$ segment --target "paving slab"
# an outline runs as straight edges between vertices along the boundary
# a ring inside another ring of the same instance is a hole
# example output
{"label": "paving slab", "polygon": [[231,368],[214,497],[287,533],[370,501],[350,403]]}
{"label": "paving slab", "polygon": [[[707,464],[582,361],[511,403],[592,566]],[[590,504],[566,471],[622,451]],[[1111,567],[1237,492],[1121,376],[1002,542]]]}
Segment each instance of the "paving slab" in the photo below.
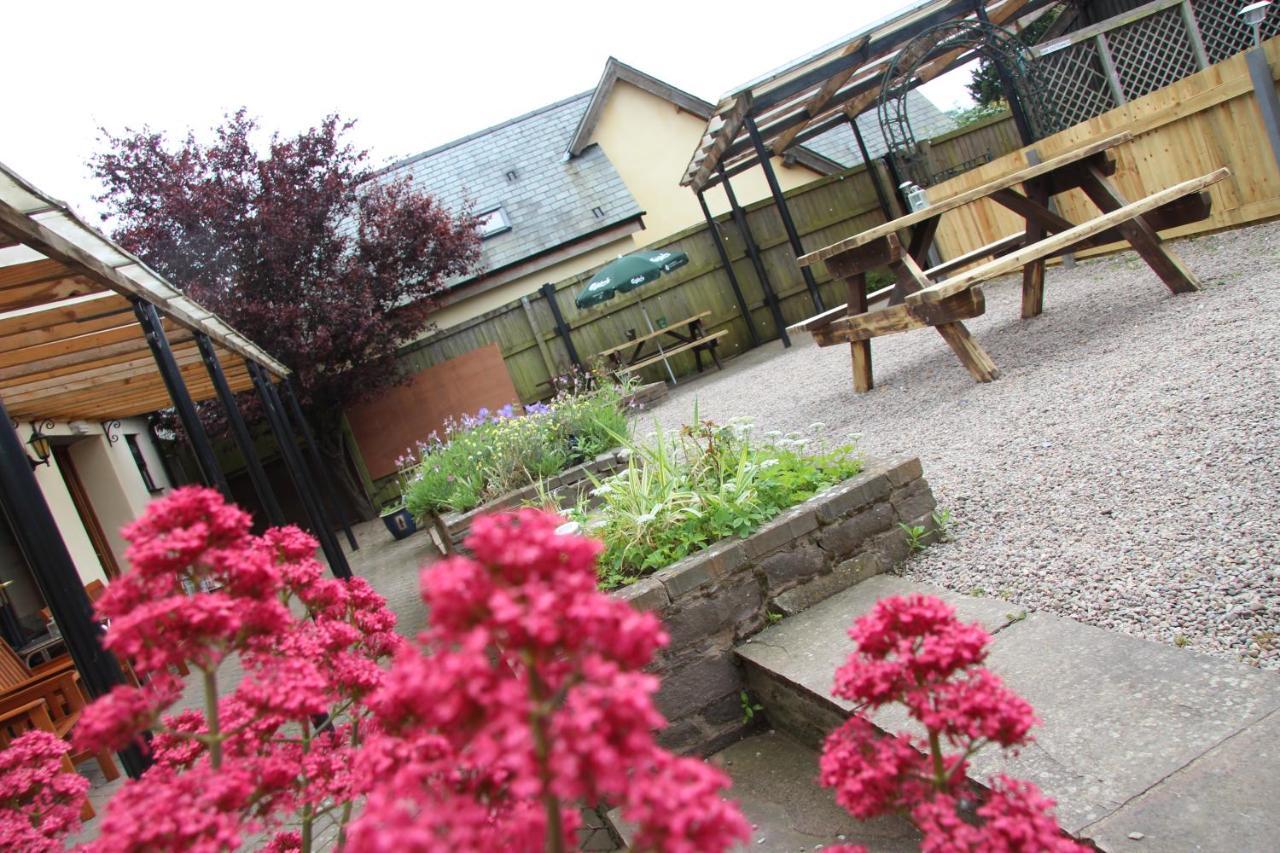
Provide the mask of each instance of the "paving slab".
{"label": "paving slab", "polygon": [[1275,853],[1280,844],[1280,712],[1274,712],[1171,775],[1159,785],[1081,832],[1105,850],[1122,853],[1160,850],[1165,853],[1230,850],[1236,853]]}
{"label": "paving slab", "polygon": [[[989,749],[974,758],[971,775],[979,781],[998,771],[1032,780],[1059,803],[1059,818],[1065,829],[1076,834],[1160,786],[1202,757],[1223,762],[1213,752],[1238,737],[1242,743],[1255,736],[1249,728],[1280,709],[1280,677],[1253,668],[1106,631],[1045,614],[1016,612],[1004,601],[962,596],[896,577],[875,577],[767,630],[739,648],[739,655],[795,689],[829,697],[834,672],[852,648],[845,631],[882,596],[916,592],[937,595],[955,606],[961,619],[980,621],[995,634],[987,665],[1033,705],[1042,723],[1035,731],[1035,742],[1014,758]],[[1277,793],[1275,759],[1244,753],[1234,768],[1238,784]],[[1280,809],[1253,809],[1245,802],[1230,815],[1242,834],[1259,833],[1280,839]],[[1207,847],[1186,849],[1212,849],[1225,827],[1220,820],[1197,820],[1189,812],[1184,836],[1191,840],[1193,827]],[[900,730],[912,725],[896,707],[872,717],[883,729]],[[834,700],[847,711],[850,704]]]}
{"label": "paving slab", "polygon": [[[804,853],[839,844],[861,844],[877,852],[918,851],[919,834],[907,819],[894,816],[863,822],[852,817],[835,803],[834,794],[818,785],[818,753],[781,732],[769,732],[745,738],[708,759],[724,769],[734,781],[728,796],[738,802],[753,831],[749,842],[735,850]],[[608,816],[625,845],[633,840],[633,829],[620,821],[618,809]]]}

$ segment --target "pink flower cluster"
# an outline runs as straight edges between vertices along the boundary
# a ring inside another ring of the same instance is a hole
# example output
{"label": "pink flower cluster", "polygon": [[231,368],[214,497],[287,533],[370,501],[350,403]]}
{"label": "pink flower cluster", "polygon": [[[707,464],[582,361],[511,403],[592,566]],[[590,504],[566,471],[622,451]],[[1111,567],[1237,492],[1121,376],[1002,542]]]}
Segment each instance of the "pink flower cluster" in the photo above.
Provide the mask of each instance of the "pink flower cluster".
{"label": "pink flower cluster", "polygon": [[[218,850],[236,847],[247,832],[271,832],[289,818],[302,820],[304,837],[316,819],[340,811],[363,791],[351,771],[369,722],[368,698],[380,688],[385,672],[380,665],[400,644],[393,615],[363,578],[344,582],[328,577],[315,557],[316,541],[296,528],[272,529],[259,538],[250,534],[250,517],[209,489],[185,488],[151,505],[141,519],[124,529],[133,570],[111,584],[98,603],[98,616],[111,621],[103,643],[131,664],[143,685],[117,687],[86,709],[74,735],[78,748],[119,749],[153,729],[150,751],[155,764],[138,780],[128,782],[111,803],[94,847],[101,850],[169,849]],[[205,686],[205,710],[162,716],[180,697],[182,684],[168,669],[181,662],[192,667]],[[218,691],[218,667],[231,656],[239,660],[245,676],[233,690]]]}
{"label": "pink flower cluster", "polygon": [[31,730],[16,738],[0,752],[0,841],[5,849],[40,853],[63,850],[62,837],[80,827],[80,811],[86,801],[87,779],[64,770],[64,761],[69,749],[65,741],[45,731]]}
{"label": "pink flower cluster", "polygon": [[601,543],[578,536],[555,533],[562,520],[534,509],[478,519],[466,544],[476,559],[455,557],[424,570],[421,589],[432,619],[417,648],[399,650],[392,669],[371,702],[383,734],[366,750],[364,772],[383,781],[371,788],[363,815],[350,828],[349,846],[356,851],[467,849],[564,849],[572,845],[580,805],[617,804],[636,826],[638,848],[673,851],[721,851],[749,834],[738,808],[720,798],[729,779],[699,760],[675,757],[657,747],[652,733],[665,723],[651,702],[658,680],[641,672],[667,640],[657,619],[597,590],[595,562]]}
{"label": "pink flower cluster", "polygon": [[908,813],[922,833],[924,851],[1050,851],[1058,853],[1087,850],[1064,835],[1053,816],[1053,804],[1032,784],[1002,776],[989,780],[990,791],[972,811],[976,817],[965,817],[974,795],[965,777],[970,757],[990,742],[1010,750],[1028,742],[1029,729],[1037,722],[1030,704],[1004,686],[1000,678],[982,667],[991,637],[978,625],[959,622],[953,609],[937,598],[917,595],[884,599],[848,631],[858,648],[836,674],[834,695],[856,703],[862,711],[870,711],[899,702],[927,733],[925,739],[907,734],[883,735],[859,712],[827,737],[820,763],[822,784],[835,789],[837,802],[861,820],[893,812]]}

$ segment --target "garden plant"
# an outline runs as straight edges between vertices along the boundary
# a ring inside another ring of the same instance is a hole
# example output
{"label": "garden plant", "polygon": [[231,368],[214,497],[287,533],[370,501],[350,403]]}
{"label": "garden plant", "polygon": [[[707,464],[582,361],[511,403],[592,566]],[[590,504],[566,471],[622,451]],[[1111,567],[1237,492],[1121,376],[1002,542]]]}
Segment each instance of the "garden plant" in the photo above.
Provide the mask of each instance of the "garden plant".
{"label": "garden plant", "polygon": [[[566,514],[587,532],[606,543],[600,559],[601,585],[608,589],[623,586],[727,537],[748,535],[777,514],[862,471],[862,464],[852,443],[827,448],[815,447],[810,435],[770,433],[756,440],[750,418],[737,418],[724,425],[699,419],[696,408],[691,423],[674,434],[654,433],[650,444],[631,443],[631,464],[616,475],[597,482],[594,491]],[[826,427],[818,422],[810,426],[810,433],[818,433]]]}
{"label": "garden plant", "polygon": [[520,415],[509,405],[493,412],[483,408],[475,415],[447,421],[444,438],[434,434],[401,459],[404,504],[417,519],[450,511],[463,512],[554,475],[567,468],[617,446],[628,435],[626,399],[631,388],[603,380],[585,388],[583,383],[559,392],[550,404],[532,403]]}

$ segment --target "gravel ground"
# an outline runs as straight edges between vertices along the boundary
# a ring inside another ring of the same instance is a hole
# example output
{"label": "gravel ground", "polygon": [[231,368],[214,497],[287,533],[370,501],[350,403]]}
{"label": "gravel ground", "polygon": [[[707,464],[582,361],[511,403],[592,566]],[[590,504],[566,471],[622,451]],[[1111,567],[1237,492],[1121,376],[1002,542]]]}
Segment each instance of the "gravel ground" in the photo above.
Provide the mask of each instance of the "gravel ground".
{"label": "gravel ground", "polygon": [[796,430],[821,421],[832,440],[861,432],[860,446],[868,455],[918,454],[941,506],[954,513],[953,541],[907,561],[905,575],[966,593],[999,596],[1027,608],[1053,612],[1098,626],[1280,670],[1280,299],[1280,224],[1268,224],[1174,243],[1177,253],[1206,286],[1202,293],[1173,297],[1132,252],[1047,271],[1046,313],[1030,322],[1019,320],[1020,282],[1011,277],[987,284],[987,313],[967,324],[1001,369],[1002,377],[990,384],[974,384],[938,335],[926,329],[880,339],[872,346],[877,388],[868,395],[853,394],[847,348],[818,349],[802,334],[789,351],[774,343],[738,358],[724,370],[681,386],[646,414],[668,429],[690,418],[695,397],[703,417],[755,416],[758,430]]}

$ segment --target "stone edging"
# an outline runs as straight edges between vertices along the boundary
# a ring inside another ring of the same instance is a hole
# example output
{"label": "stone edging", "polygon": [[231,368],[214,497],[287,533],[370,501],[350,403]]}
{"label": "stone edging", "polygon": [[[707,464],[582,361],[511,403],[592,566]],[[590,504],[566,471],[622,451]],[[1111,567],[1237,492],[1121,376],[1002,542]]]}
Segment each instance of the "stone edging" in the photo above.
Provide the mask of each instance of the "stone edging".
{"label": "stone edging", "polygon": [[661,735],[665,745],[678,751],[709,754],[738,738],[747,727],[739,695],[746,683],[733,651],[736,645],[769,624],[770,618],[799,612],[873,575],[884,573],[907,557],[910,548],[899,523],[933,528],[932,513],[936,504],[917,457],[903,456],[868,461],[863,472],[780,514],[747,538],[724,540],[614,593],[639,608],[659,614],[672,640],[652,669],[664,679],[656,701],[670,725]]}

